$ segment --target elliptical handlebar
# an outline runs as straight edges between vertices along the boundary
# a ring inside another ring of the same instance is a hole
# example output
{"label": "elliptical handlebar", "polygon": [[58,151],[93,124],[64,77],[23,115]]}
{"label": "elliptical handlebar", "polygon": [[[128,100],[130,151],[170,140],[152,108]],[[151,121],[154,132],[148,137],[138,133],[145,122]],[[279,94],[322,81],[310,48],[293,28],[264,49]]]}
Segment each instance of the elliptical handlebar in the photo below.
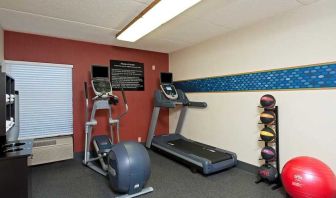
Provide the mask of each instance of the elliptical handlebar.
{"label": "elliptical handlebar", "polygon": [[124,104],[124,108],[125,108],[124,112],[118,116],[118,119],[120,119],[127,114],[128,110],[128,105],[127,100],[123,87],[120,85],[121,90]]}
{"label": "elliptical handlebar", "polygon": [[88,121],[89,119],[89,114],[88,110],[89,106],[88,108],[89,103],[88,94],[88,89],[87,82],[84,82],[84,86],[85,100],[85,120]]}
{"label": "elliptical handlebar", "polygon": [[87,82],[84,82],[84,86],[85,98],[88,99],[88,93],[87,86]]}
{"label": "elliptical handlebar", "polygon": [[121,90],[123,98],[125,104],[127,104],[127,98],[126,98],[124,90],[122,86],[121,85]]}

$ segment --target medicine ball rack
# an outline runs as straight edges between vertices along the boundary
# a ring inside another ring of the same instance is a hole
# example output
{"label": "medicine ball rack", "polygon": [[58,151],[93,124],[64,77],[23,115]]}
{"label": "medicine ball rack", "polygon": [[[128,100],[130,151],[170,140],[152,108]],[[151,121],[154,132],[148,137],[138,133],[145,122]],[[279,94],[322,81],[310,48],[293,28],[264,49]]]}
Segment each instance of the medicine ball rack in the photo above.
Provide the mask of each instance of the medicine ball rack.
{"label": "medicine ball rack", "polygon": [[[268,127],[273,126],[276,135],[275,136],[275,142],[274,140],[269,142],[265,141],[264,142],[265,147],[270,145],[269,144],[269,143],[274,144],[276,153],[276,158],[271,160],[268,160],[260,158],[259,160],[265,160],[265,164],[269,164],[275,162],[278,176],[276,180],[272,182],[262,178],[258,175],[258,180],[254,182],[257,184],[258,184],[262,182],[268,183],[270,185],[275,184],[272,188],[272,190],[275,190],[281,187],[282,186],[280,172],[280,164],[279,153],[280,149],[279,144],[279,110],[278,106],[276,106],[273,108],[265,108],[261,106],[257,106],[260,108],[264,108],[265,111],[273,111],[275,115],[275,120],[274,122],[270,124],[258,123],[264,125],[264,127]],[[260,139],[259,139],[258,141],[264,141]]]}

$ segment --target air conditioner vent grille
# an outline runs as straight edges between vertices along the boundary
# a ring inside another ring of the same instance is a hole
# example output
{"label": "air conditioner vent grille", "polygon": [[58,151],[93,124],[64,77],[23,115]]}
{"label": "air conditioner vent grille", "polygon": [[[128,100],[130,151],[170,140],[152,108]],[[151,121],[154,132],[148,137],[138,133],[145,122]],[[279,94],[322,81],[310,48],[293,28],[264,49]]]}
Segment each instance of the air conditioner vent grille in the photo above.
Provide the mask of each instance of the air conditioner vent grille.
{"label": "air conditioner vent grille", "polygon": [[72,136],[60,136],[58,137],[47,138],[41,139],[35,139],[34,141],[32,153],[34,154],[32,156],[28,158],[28,165],[31,166],[35,165],[48,163],[53,162],[70,159],[73,159],[73,141]]}
{"label": "air conditioner vent grille", "polygon": [[41,141],[35,142],[33,143],[33,147],[40,147],[45,146],[56,145],[57,141],[56,143],[56,140],[44,140],[46,141]]}

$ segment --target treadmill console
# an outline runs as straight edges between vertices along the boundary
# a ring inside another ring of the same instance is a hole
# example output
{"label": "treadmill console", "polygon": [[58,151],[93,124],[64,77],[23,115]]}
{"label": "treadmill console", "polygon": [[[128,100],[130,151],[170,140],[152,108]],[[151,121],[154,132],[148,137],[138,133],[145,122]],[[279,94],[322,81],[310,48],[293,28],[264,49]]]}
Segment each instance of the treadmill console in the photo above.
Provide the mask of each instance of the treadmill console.
{"label": "treadmill console", "polygon": [[162,91],[167,98],[172,100],[176,100],[178,97],[177,91],[176,90],[174,86],[175,85],[167,84],[161,84],[160,86]]}
{"label": "treadmill console", "polygon": [[92,81],[91,81],[94,92],[96,96],[102,97],[106,96],[107,97],[112,95],[112,88],[109,77],[108,67],[101,66],[97,66],[93,65],[91,69],[91,73]]}
{"label": "treadmill console", "polygon": [[163,93],[168,99],[175,100],[178,98],[178,94],[175,88],[175,87],[172,82],[172,73],[161,73],[160,76],[160,86],[161,90]]}

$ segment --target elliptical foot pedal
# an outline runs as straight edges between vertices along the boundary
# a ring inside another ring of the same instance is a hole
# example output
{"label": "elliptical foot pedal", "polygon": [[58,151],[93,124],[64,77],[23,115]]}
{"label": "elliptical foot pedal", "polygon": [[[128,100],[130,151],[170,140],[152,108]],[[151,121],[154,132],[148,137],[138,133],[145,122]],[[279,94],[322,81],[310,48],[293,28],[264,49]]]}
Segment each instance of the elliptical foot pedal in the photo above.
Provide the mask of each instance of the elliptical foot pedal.
{"label": "elliptical foot pedal", "polygon": [[112,148],[113,145],[108,136],[104,135],[99,135],[101,136],[97,136],[93,137],[93,143],[96,149],[96,152],[99,154],[103,154],[101,155],[108,154]]}

